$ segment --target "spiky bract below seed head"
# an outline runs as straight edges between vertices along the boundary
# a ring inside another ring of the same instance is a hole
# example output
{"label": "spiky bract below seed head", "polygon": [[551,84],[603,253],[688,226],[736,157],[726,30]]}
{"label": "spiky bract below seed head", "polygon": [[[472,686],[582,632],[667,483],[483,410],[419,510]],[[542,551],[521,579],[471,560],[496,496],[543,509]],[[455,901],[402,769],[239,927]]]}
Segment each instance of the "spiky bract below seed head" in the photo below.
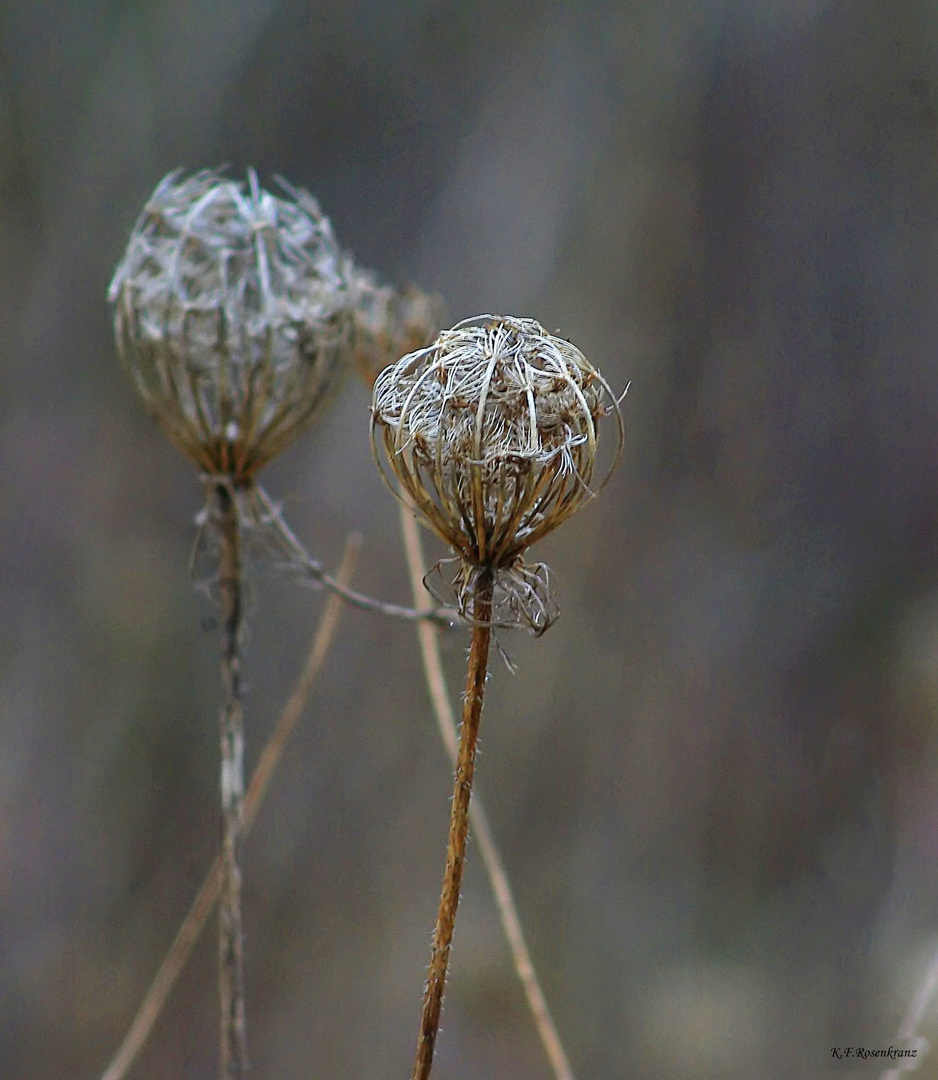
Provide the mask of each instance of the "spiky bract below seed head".
{"label": "spiky bract below seed head", "polygon": [[119,352],[144,402],[174,442],[204,472],[224,475],[245,484],[312,421],[335,387],[344,364],[353,301],[351,260],[338,249],[330,224],[311,195],[282,182],[284,198],[260,189],[255,172],[249,171],[247,184],[224,178],[217,170],[204,170],[184,179],[177,170],[163,179],[146,204],[111,283],[108,298],[115,306],[115,330]]}
{"label": "spiky bract below seed head", "polygon": [[[616,400],[604,378],[570,342],[546,332],[537,321],[506,316],[479,316],[440,334],[434,344],[404,357],[381,372],[374,385],[371,429],[376,455],[379,436],[385,452],[383,473],[393,492],[413,505],[431,528],[457,552],[463,566],[454,584],[459,607],[465,615],[479,570],[493,571],[502,598],[492,619],[500,625],[526,625],[540,633],[555,616],[546,567],[524,566],[523,553],[592,498],[608,476],[623,447],[624,429]],[[618,440],[613,462],[599,485],[592,485],[597,459],[597,422],[610,411],[616,419]]]}
{"label": "spiky bract below seed head", "polygon": [[370,271],[356,270],[354,278],[355,296],[351,349],[352,360],[360,376],[371,387],[380,370],[404,355],[429,345],[444,326],[445,305],[441,297],[425,293],[412,284],[400,290],[381,283]]}

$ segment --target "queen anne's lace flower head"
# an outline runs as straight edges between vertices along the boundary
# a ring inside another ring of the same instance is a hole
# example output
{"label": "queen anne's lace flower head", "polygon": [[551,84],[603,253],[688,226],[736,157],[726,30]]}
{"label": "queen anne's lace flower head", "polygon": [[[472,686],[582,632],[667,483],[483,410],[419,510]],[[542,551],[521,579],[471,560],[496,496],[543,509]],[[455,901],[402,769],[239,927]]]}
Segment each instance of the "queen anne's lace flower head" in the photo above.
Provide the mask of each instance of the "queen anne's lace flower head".
{"label": "queen anne's lace flower head", "polygon": [[[497,625],[525,625],[541,633],[556,616],[547,566],[524,564],[524,552],[591,499],[608,477],[623,447],[624,429],[617,403],[607,382],[575,346],[527,318],[481,316],[441,333],[432,345],[404,357],[381,372],[374,385],[371,439],[384,445],[384,475],[395,494],[412,504],[428,525],[455,550],[461,565],[454,585],[461,612],[466,615],[479,573],[492,574],[495,590],[492,621]],[[613,460],[600,483],[594,483],[597,455],[597,423],[610,412],[616,420],[618,440]]]}
{"label": "queen anne's lace flower head", "polygon": [[227,179],[215,170],[204,170],[184,179],[178,171],[165,177],[147,202],[111,283],[108,296],[115,305],[115,330],[119,352],[141,397],[173,441],[203,472],[225,475],[238,484],[246,483],[310,423],[335,387],[345,359],[353,300],[351,260],[338,249],[330,224],[311,195],[280,181],[284,196],[276,196],[260,188],[254,171],[249,171],[247,184]]}

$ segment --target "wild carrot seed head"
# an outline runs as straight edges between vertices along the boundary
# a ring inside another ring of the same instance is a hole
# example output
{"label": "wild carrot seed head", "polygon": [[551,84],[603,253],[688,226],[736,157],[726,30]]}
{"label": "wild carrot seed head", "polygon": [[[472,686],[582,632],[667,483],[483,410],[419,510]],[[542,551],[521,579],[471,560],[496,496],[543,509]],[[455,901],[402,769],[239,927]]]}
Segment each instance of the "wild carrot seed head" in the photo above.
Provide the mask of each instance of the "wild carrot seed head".
{"label": "wild carrot seed head", "polygon": [[534,320],[503,316],[481,316],[441,333],[433,344],[404,357],[381,372],[373,386],[372,441],[384,445],[385,477],[395,494],[412,503],[429,527],[454,549],[463,566],[455,586],[459,607],[465,614],[478,572],[494,573],[498,625],[525,625],[540,633],[556,616],[546,566],[525,566],[523,553],[591,499],[612,470],[595,486],[598,421],[611,411],[618,427],[617,461],[625,433],[616,400],[604,378],[572,343],[548,333]]}
{"label": "wild carrot seed head", "polygon": [[386,366],[406,354],[429,345],[443,327],[445,306],[441,297],[425,293],[414,285],[408,285],[402,291],[381,283],[370,271],[356,270],[354,277],[355,298],[351,348],[352,361],[362,379],[372,388],[377,374]]}
{"label": "wild carrot seed head", "polygon": [[178,170],[163,179],[146,204],[111,283],[107,297],[115,306],[115,328],[118,350],[142,399],[173,441],[203,471],[246,483],[312,422],[333,391],[344,364],[353,303],[351,260],[338,249],[330,224],[311,195],[280,181],[285,194],[278,197],[260,188],[254,171],[249,171],[247,184],[225,178],[216,170],[204,170],[184,179]]}

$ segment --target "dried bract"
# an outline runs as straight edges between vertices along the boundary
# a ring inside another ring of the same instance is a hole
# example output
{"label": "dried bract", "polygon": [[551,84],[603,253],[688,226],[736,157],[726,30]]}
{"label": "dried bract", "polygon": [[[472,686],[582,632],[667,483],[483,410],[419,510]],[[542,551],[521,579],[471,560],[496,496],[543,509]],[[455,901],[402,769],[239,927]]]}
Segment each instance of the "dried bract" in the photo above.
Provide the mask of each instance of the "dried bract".
{"label": "dried bract", "polygon": [[443,327],[445,306],[441,297],[425,293],[414,285],[408,285],[402,290],[381,284],[370,271],[357,270],[354,277],[355,295],[351,352],[354,365],[368,386],[372,386],[377,375],[382,369],[404,355],[429,345]]}
{"label": "dried bract", "polygon": [[[524,564],[524,552],[591,499],[608,477],[623,447],[624,429],[617,403],[607,382],[576,347],[527,318],[481,316],[441,333],[434,344],[404,357],[380,373],[373,388],[372,439],[376,452],[379,436],[385,452],[384,475],[394,493],[413,504],[429,526],[458,553],[462,566],[453,584],[461,611],[466,615],[479,569],[495,573],[494,625],[526,625],[539,634],[556,616],[546,566]],[[618,432],[617,449],[605,477],[595,486],[598,420],[611,412]]]}
{"label": "dried bract", "polygon": [[187,178],[174,171],[159,184],[143,210],[109,288],[109,300],[115,304],[115,330],[119,352],[143,400],[178,447],[204,472],[228,476],[237,484],[245,484],[312,421],[333,390],[345,361],[353,300],[351,261],[338,248],[329,222],[312,196],[281,181],[284,198],[260,189],[255,172],[249,171],[247,184],[226,179],[217,171],[205,170]]}

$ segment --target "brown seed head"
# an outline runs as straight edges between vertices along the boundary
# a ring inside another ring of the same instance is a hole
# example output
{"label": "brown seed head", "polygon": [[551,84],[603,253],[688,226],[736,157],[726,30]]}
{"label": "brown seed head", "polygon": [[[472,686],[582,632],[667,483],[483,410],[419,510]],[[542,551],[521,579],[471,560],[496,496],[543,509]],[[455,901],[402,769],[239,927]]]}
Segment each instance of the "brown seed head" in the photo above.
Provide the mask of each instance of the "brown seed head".
{"label": "brown seed head", "polygon": [[247,184],[225,179],[218,171],[205,170],[185,179],[174,171],[159,184],[142,212],[109,288],[108,299],[115,304],[115,328],[118,350],[142,399],[177,446],[204,472],[228,476],[237,484],[245,484],[311,422],[334,389],[344,364],[353,302],[351,261],[338,248],[329,222],[312,196],[281,181],[286,197],[277,197],[259,187],[255,172],[249,171]]}
{"label": "brown seed head", "polygon": [[[380,373],[373,388],[372,445],[381,437],[387,465],[381,469],[393,492],[413,504],[429,526],[456,551],[463,565],[455,592],[465,614],[475,578],[480,571],[495,573],[498,625],[524,624],[540,633],[556,615],[546,566],[525,566],[523,552],[590,500],[611,472],[623,447],[624,429],[616,401],[605,379],[570,342],[547,333],[535,320],[482,315],[441,333],[434,344],[404,357]],[[602,481],[594,487],[598,420],[611,411],[617,421],[618,441],[614,459]]]}
{"label": "brown seed head", "polygon": [[382,284],[370,271],[356,270],[354,284],[356,293],[352,337],[352,360],[360,376],[371,388],[378,373],[403,355],[422,348],[430,344],[444,325],[445,306],[441,297],[425,293],[412,284],[401,290]]}

